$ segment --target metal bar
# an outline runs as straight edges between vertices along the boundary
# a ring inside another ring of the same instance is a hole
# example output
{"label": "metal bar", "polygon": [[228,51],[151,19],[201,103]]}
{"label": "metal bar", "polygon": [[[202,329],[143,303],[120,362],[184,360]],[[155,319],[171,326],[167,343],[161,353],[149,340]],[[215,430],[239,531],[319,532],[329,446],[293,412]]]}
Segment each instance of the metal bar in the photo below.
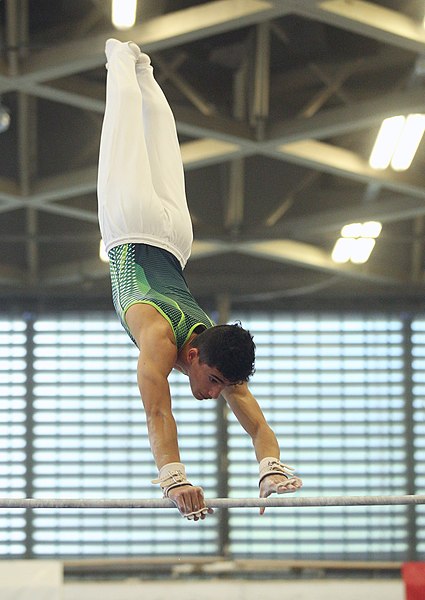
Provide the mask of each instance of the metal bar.
{"label": "metal bar", "polygon": [[[231,562],[234,567],[233,572],[255,572],[280,573],[285,569],[300,569],[363,570],[367,571],[380,570],[400,570],[402,563],[398,561],[335,560],[292,559],[232,559]],[[134,570],[139,572],[144,569],[148,570],[169,568],[170,570],[174,568],[178,560],[172,557],[118,558],[95,559],[89,558],[63,560],[65,575],[70,574],[97,571],[115,572],[122,570]],[[185,566],[190,565],[197,572],[208,572],[212,566],[216,571],[229,573],[229,560],[216,556],[185,556],[184,561]]]}
{"label": "metal bar", "polygon": [[194,88],[187,80],[174,70],[168,66],[167,62],[160,56],[157,53],[153,58],[154,61],[159,67],[164,74],[182,93],[201,113],[207,116],[211,116],[216,114],[217,110],[214,104],[205,99],[199,91]]}
{"label": "metal bar", "polygon": [[329,0],[317,2],[316,0],[298,0],[292,4],[296,14],[365,36],[389,45],[394,45],[413,52],[422,53],[425,40],[425,31],[419,22],[401,12],[363,0]]}
{"label": "metal bar", "polygon": [[[211,508],[239,508],[278,507],[321,507],[332,506],[336,507],[353,506],[373,506],[425,504],[425,495],[406,495],[402,496],[340,496],[318,497],[289,497],[253,498],[217,498],[206,500],[206,505]],[[111,499],[37,498],[0,498],[0,508],[7,509],[13,508],[78,509],[157,509],[174,508],[174,505],[170,499]]]}
{"label": "metal bar", "polygon": [[[34,357],[34,316],[31,314],[27,314],[26,321],[26,389],[25,426],[26,430],[25,441],[26,441],[25,452],[25,494],[31,496],[34,492]],[[25,558],[29,559],[33,558],[32,551],[34,527],[33,518],[33,513],[27,509],[25,516]]]}
{"label": "metal bar", "polygon": [[[229,460],[228,462],[229,449],[228,414],[229,408],[227,403],[221,395],[219,400],[216,404],[217,442],[217,493],[227,498],[229,491]],[[225,556],[229,556],[230,544],[230,538],[229,515],[228,509],[224,508],[220,513],[218,520],[218,554]],[[231,299],[229,293],[223,293],[218,295],[216,300],[218,317],[218,324],[224,324],[229,323],[231,307]]]}
{"label": "metal bar", "polygon": [[[236,238],[239,234],[243,220],[245,200],[244,196],[245,192],[245,162],[243,158],[237,158],[229,163],[229,178],[228,201],[225,208],[225,215],[224,224],[226,229]],[[236,73],[233,80],[233,117],[239,122],[244,122],[246,117],[247,109],[246,99],[248,95],[248,83],[249,61],[245,58]],[[247,57],[249,55],[250,38],[245,43]]]}
{"label": "metal bar", "polygon": [[[299,113],[299,117],[306,118],[310,118],[317,114],[329,99],[334,95],[338,94],[346,80],[353,75],[356,70],[356,65],[349,64],[349,66],[345,65],[336,72],[331,80],[327,83],[325,88],[320,90]],[[358,64],[362,63],[364,59],[359,59]]]}
{"label": "metal bar", "polygon": [[[413,368],[413,364],[414,358],[413,353],[412,328],[411,317],[407,316],[404,320],[403,327],[404,397],[404,421],[405,455],[406,489],[411,495],[415,495],[415,484],[417,471],[415,457],[415,438],[414,399],[413,381],[414,377]],[[407,531],[408,549],[407,554],[409,562],[417,560],[417,549],[418,545],[417,526],[417,514],[414,506],[409,506],[407,513]]]}
{"label": "metal bar", "polygon": [[270,93],[270,30],[269,23],[260,23],[257,27],[256,52],[254,79],[254,93],[252,113],[252,125],[256,127],[257,131],[257,138],[262,141],[265,136],[265,124],[269,115]]}
{"label": "metal bar", "polygon": [[8,48],[7,54],[9,73],[10,76],[17,76],[19,72],[19,54],[18,47],[19,41],[18,20],[18,4],[17,0],[7,0],[6,5],[6,12],[7,24],[6,33]]}

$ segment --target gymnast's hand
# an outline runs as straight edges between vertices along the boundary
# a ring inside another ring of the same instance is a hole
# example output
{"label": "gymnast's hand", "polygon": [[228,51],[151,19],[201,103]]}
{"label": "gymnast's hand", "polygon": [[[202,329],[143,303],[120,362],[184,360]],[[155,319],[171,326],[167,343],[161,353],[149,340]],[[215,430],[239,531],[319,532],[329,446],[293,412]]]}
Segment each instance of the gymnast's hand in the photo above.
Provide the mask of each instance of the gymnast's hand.
{"label": "gymnast's hand", "polygon": [[[302,488],[302,480],[295,476],[288,478],[284,475],[272,474],[263,478],[260,484],[260,498],[266,498],[273,493],[281,494],[286,493],[294,492]],[[265,507],[260,507],[260,514],[264,514]]]}
{"label": "gymnast's hand", "polygon": [[198,521],[199,519],[204,520],[207,514],[212,514],[214,511],[210,508],[206,508],[203,490],[201,487],[189,485],[183,485],[172,489],[168,492],[168,496],[179,510],[182,516],[190,520]]}

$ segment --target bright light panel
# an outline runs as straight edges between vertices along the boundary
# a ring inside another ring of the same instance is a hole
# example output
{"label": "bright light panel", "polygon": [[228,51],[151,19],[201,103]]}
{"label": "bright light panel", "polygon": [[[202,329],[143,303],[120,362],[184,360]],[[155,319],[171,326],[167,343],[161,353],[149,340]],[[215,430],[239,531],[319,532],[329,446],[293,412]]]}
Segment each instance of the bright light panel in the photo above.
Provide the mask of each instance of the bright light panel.
{"label": "bright light panel", "polygon": [[382,225],[380,222],[370,221],[363,223],[353,223],[345,225],[341,230],[341,236],[345,238],[376,238],[379,236],[382,229]]}
{"label": "bright light panel", "polygon": [[361,236],[363,227],[362,223],[352,223],[344,226],[341,230],[341,236],[347,238],[356,238]]}
{"label": "bright light panel", "polygon": [[354,240],[354,242],[350,258],[351,262],[358,264],[362,264],[367,262],[375,245],[375,240],[371,238],[361,238]]}
{"label": "bright light panel", "polygon": [[99,251],[99,257],[101,261],[107,263],[109,262],[109,258],[107,252],[106,254],[105,246],[103,240],[100,240]]}
{"label": "bright light panel", "polygon": [[410,166],[423,136],[425,129],[425,114],[410,114],[407,118],[400,138],[399,139],[398,144],[391,161],[391,165],[394,170],[399,171],[407,170]]}
{"label": "bright light panel", "polygon": [[370,166],[375,169],[386,169],[389,165],[398,143],[405,123],[406,118],[401,115],[399,116],[391,117],[383,120],[370,157],[369,162]]}
{"label": "bright light panel", "polygon": [[353,246],[356,240],[351,238],[347,238],[341,237],[336,242],[332,254],[332,260],[337,263],[345,263],[349,261],[352,253]]}
{"label": "bright light panel", "polygon": [[371,222],[366,222],[362,224],[362,233],[360,237],[367,238],[375,238],[379,237],[380,234],[382,229],[382,225],[380,222],[370,221]]}
{"label": "bright light panel", "polygon": [[367,262],[375,245],[375,239],[380,235],[382,228],[382,223],[374,221],[362,223],[354,223],[348,224],[341,229],[341,236],[335,244],[332,254],[332,260],[337,263],[345,263],[349,261],[357,264],[361,264]]}
{"label": "bright light panel", "polygon": [[137,6],[137,0],[112,0],[112,22],[115,28],[122,30],[129,29],[134,26],[136,18]]}

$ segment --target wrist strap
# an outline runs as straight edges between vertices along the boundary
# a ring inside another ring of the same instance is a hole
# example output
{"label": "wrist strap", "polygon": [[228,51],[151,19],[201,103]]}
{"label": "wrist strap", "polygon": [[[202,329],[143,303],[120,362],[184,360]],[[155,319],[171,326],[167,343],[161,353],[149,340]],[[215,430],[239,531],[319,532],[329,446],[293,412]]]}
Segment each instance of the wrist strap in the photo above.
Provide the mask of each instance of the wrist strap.
{"label": "wrist strap", "polygon": [[184,464],[175,462],[177,463],[169,463],[163,466],[160,470],[157,478],[151,481],[154,485],[159,483],[164,493],[164,497],[168,497],[169,491],[174,488],[185,485],[193,485],[186,479],[186,473]]}
{"label": "wrist strap", "polygon": [[260,461],[259,470],[259,485],[266,476],[274,474],[283,475],[288,479],[290,479],[295,476],[295,472],[294,468],[287,465],[281,462],[278,458],[272,457],[266,457]]}

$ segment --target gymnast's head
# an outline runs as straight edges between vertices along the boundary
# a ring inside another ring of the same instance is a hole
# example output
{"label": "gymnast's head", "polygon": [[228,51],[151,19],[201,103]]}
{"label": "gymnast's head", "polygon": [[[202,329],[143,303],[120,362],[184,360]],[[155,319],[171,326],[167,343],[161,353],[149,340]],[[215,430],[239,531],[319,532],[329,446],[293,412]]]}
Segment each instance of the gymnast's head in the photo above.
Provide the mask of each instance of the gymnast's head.
{"label": "gymnast's head", "polygon": [[225,384],[221,387],[247,382],[254,371],[255,355],[255,345],[251,334],[238,323],[230,325],[217,325],[205,330],[194,338],[191,343],[191,348],[196,350],[194,357],[193,367],[189,376],[193,394],[199,399],[203,399],[211,397],[218,397],[215,391],[220,388],[220,383]]}

